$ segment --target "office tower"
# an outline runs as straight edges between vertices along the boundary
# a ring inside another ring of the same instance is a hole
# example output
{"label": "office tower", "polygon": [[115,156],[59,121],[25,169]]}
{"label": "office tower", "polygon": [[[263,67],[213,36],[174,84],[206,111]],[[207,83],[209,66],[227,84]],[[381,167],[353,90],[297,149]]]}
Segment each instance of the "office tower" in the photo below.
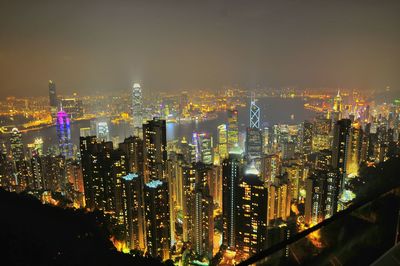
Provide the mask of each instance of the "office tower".
{"label": "office tower", "polygon": [[110,132],[108,124],[106,121],[100,121],[96,123],[96,135],[99,141],[103,141],[107,142],[110,141]]}
{"label": "office tower", "polygon": [[227,139],[228,141],[227,129],[226,124],[222,124],[217,127],[218,132],[218,151],[220,159],[221,160],[222,160],[228,157],[228,146]]}
{"label": "office tower", "polygon": [[330,217],[335,214],[338,210],[338,206],[340,187],[341,179],[340,181],[340,176],[337,171],[332,170],[334,169],[329,168],[329,169],[326,173],[326,195],[324,195],[325,205],[324,217],[325,219]]}
{"label": "office tower", "polygon": [[278,154],[271,154],[267,155],[264,155],[261,162],[261,178],[266,184],[274,182],[276,177],[280,175],[281,171],[281,163],[280,158]]}
{"label": "office tower", "polygon": [[184,117],[186,112],[186,108],[189,103],[189,100],[187,91],[183,91],[181,94],[180,98],[180,102],[179,106],[180,110],[180,117]]}
{"label": "office tower", "polygon": [[132,93],[132,121],[133,125],[134,133],[136,136],[140,136],[143,122],[143,104],[142,91],[141,87],[139,83],[135,83],[133,84]]}
{"label": "office tower", "polygon": [[84,128],[80,128],[80,137],[87,137],[92,135],[91,133],[91,129],[90,127],[86,127]]}
{"label": "office tower", "polygon": [[283,175],[284,176],[277,176],[273,183],[269,184],[268,187],[268,225],[272,225],[275,220],[280,219],[286,221],[290,214],[290,203],[291,201],[289,183],[287,176]]}
{"label": "office tower", "polygon": [[127,155],[128,165],[129,171],[135,173],[143,174],[144,170],[143,169],[143,162],[144,158],[143,151],[143,140],[136,136],[131,136],[129,137],[124,139],[124,142],[119,144],[119,149],[123,150],[126,155]]}
{"label": "office tower", "polygon": [[113,163],[111,158],[111,154],[113,149],[111,142],[107,142],[97,143],[96,136],[91,136],[87,137],[80,137],[80,148],[82,169],[86,203],[86,207],[92,210],[95,209],[107,211],[111,212],[115,210],[114,202],[115,196],[113,187],[114,185],[111,172]]}
{"label": "office tower", "polygon": [[208,257],[208,259],[211,259],[213,255],[213,246],[214,228],[213,205],[213,200],[209,193],[208,188],[203,186],[199,182],[195,188],[192,208],[194,211],[192,221],[193,219],[193,240],[194,250],[197,254]]}
{"label": "office tower", "polygon": [[80,193],[84,193],[84,185],[82,172],[82,168],[79,162],[80,161],[72,160],[68,160],[66,164],[66,168],[67,178],[68,182],[72,185],[73,190]]}
{"label": "office tower", "polygon": [[18,168],[18,164],[22,163],[25,157],[24,154],[24,149],[22,139],[22,135],[20,131],[16,128],[13,128],[11,132],[10,139],[10,143],[11,153],[13,160],[15,163],[17,170]]}
{"label": "office tower", "polygon": [[322,150],[316,153],[315,164],[315,169],[327,169],[331,166],[332,162],[332,151],[330,150]]}
{"label": "office tower", "polygon": [[34,152],[31,159],[32,183],[31,181],[30,187],[33,189],[38,190],[44,189],[43,170],[42,162],[38,152]]}
{"label": "office tower", "polygon": [[210,170],[209,178],[210,178],[209,184],[210,190],[210,195],[212,196],[214,203],[217,209],[218,208],[222,209],[222,186],[223,188],[222,179],[222,169],[221,165],[213,165]]}
{"label": "office tower", "polygon": [[302,124],[302,131],[301,152],[304,154],[310,154],[312,151],[312,145],[313,127],[313,123],[307,120],[305,120]]}
{"label": "office tower", "polygon": [[128,248],[133,249],[144,250],[146,246],[145,241],[145,231],[144,208],[143,177],[141,174],[135,173],[130,173],[122,177],[122,205],[125,229],[127,233],[126,237]]}
{"label": "office tower", "polygon": [[314,122],[313,128],[312,143],[312,151],[315,152],[325,149],[330,149],[331,147],[331,139],[330,135],[331,131],[331,120],[327,119],[323,117],[317,117]]}
{"label": "office tower", "polygon": [[340,187],[340,176],[335,170],[318,170],[314,171],[306,181],[306,189],[305,212],[305,222],[310,225],[314,225],[331,216],[336,213],[338,204],[338,200]]}
{"label": "office tower", "polygon": [[71,139],[70,119],[65,111],[62,110],[57,113],[56,129],[59,147],[60,154],[66,158],[67,159],[72,158],[73,154],[73,149]]}
{"label": "office tower", "polygon": [[178,241],[178,240],[182,240],[183,236],[176,228],[176,221],[182,221],[177,223],[177,227],[181,230],[184,218],[182,219],[178,219],[179,215],[182,214],[183,210],[184,203],[183,202],[184,198],[183,177],[183,166],[186,165],[182,154],[176,154],[176,156],[170,156],[166,164],[166,175],[169,187],[169,196],[170,218],[171,240],[172,245]]}
{"label": "office tower", "polygon": [[284,160],[293,159],[295,155],[295,143],[293,142],[286,141],[281,144],[282,159]]}
{"label": "office tower", "polygon": [[242,179],[238,182],[237,197],[237,217],[236,248],[237,252],[241,254],[241,258],[245,259],[253,255],[266,248],[267,230],[267,204],[268,196],[267,189],[264,185],[264,182],[260,180],[259,173],[255,166],[251,165],[246,171]]}
{"label": "office tower", "polygon": [[260,129],[260,108],[256,105],[256,101],[254,93],[251,94],[250,113],[250,123],[249,127],[252,129]]}
{"label": "office tower", "polygon": [[269,127],[264,127],[263,132],[262,130],[262,135],[263,141],[262,139],[263,147],[263,154],[268,154],[270,151],[272,143],[272,140]]}
{"label": "office tower", "polygon": [[258,162],[259,164],[262,155],[263,153],[262,134],[261,130],[257,128],[253,128],[249,127],[246,132],[246,154],[249,160],[253,160]]}
{"label": "office tower", "polygon": [[287,163],[282,165],[282,172],[287,174],[287,178],[289,182],[289,191],[290,197],[293,201],[298,202],[299,196],[300,185],[301,177],[301,171],[302,169],[300,165],[296,163]]}
{"label": "office tower", "polygon": [[348,155],[347,151],[349,142],[349,138],[351,129],[351,120],[347,119],[343,119],[336,122],[334,126],[333,134],[332,153],[332,167],[339,172],[342,180],[341,187],[341,192],[343,189],[345,184],[345,180],[347,179],[346,167],[347,163],[347,155]]}
{"label": "office tower", "polygon": [[52,191],[61,191],[64,187],[66,183],[65,168],[65,158],[61,155],[49,154],[43,157],[42,156],[43,171],[44,189]]}
{"label": "office tower", "polygon": [[342,98],[340,94],[340,90],[338,90],[338,92],[336,96],[334,97],[333,102],[333,110],[332,119],[334,123],[337,121],[342,119],[343,106],[343,102]]}
{"label": "office tower", "polygon": [[347,156],[346,167],[346,173],[349,175],[357,175],[358,173],[359,165],[360,161],[362,144],[363,136],[363,132],[359,123],[353,123],[350,132],[349,140],[347,148],[347,153],[346,158]]}
{"label": "office tower", "polygon": [[70,119],[75,119],[83,117],[83,107],[82,100],[81,100],[74,98],[65,98],[61,99],[61,106],[63,110],[67,113]]}
{"label": "office tower", "polygon": [[182,191],[183,189],[182,198],[182,212],[183,218],[182,225],[183,233],[182,238],[184,242],[192,241],[193,233],[193,216],[192,212],[193,208],[193,197],[195,189],[196,181],[196,169],[193,168],[193,165],[182,165]]}
{"label": "office tower", "polygon": [[228,158],[223,161],[222,166],[223,192],[222,191],[223,197],[223,243],[227,245],[229,249],[230,248],[235,248],[236,224],[237,215],[236,202],[238,198],[237,193],[237,186],[242,173],[241,174],[242,168],[242,153],[238,148],[236,152],[231,151]]}
{"label": "office tower", "polygon": [[236,146],[239,144],[239,135],[238,116],[238,111],[236,110],[228,110],[228,133],[227,131],[228,139],[228,152],[230,152]]}
{"label": "office tower", "polygon": [[143,125],[144,156],[144,175],[145,181],[149,181],[153,179],[164,179],[165,163],[167,159],[166,140],[166,121],[157,118],[153,118],[153,120],[149,120],[146,124]]}
{"label": "office tower", "polygon": [[51,80],[49,80],[49,86],[48,84],[49,90],[49,103],[51,115],[53,119],[53,121],[56,120],[56,117],[58,109],[58,100],[57,96],[56,87],[55,83]]}
{"label": "office tower", "polygon": [[194,150],[194,156],[195,162],[202,162],[206,164],[212,164],[213,162],[213,144],[212,137],[209,135],[205,133],[200,133],[194,132],[192,136],[192,142]]}
{"label": "office tower", "polygon": [[154,179],[144,185],[145,215],[146,235],[148,251],[151,256],[155,257],[159,256],[163,260],[169,259],[170,235],[170,225],[168,191],[168,183],[164,181]]}

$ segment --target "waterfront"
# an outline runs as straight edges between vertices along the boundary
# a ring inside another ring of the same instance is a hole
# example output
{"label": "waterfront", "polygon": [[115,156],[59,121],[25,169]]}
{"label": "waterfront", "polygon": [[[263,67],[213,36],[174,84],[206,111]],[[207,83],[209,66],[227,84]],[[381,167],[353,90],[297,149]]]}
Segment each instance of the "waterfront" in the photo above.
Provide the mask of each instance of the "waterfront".
{"label": "waterfront", "polygon": [[[304,100],[301,98],[280,98],[260,98],[257,103],[261,109],[261,124],[263,127],[281,123],[292,124],[296,124],[300,123],[306,119],[312,119],[317,113],[304,108]],[[179,124],[177,123],[167,123],[167,140],[169,141],[185,137],[189,140],[193,132],[197,131],[209,133],[215,138],[216,134],[217,126],[227,122],[227,117],[225,112],[218,112],[217,118],[209,120],[187,122]],[[57,143],[56,128],[53,126],[23,133],[23,140],[25,144],[32,143],[35,138],[42,137],[45,145],[44,150]],[[120,123],[118,124],[111,124],[110,129],[110,137],[118,137],[120,142],[131,134],[129,125],[126,123]],[[80,128],[90,127],[90,120],[76,121],[71,124],[71,137],[74,145],[79,146],[79,140]],[[249,107],[238,107],[240,131],[244,131],[247,126],[249,114]]]}

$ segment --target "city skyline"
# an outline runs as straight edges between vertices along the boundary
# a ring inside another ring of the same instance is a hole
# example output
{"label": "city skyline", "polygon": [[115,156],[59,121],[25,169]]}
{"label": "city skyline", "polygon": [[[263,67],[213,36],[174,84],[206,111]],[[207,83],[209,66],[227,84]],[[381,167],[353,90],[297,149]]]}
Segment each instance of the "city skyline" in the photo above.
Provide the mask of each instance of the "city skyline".
{"label": "city skyline", "polygon": [[0,249],[4,255],[0,261],[11,261],[10,265],[149,265],[178,266],[195,265],[226,266],[261,265],[391,265],[400,249],[400,78],[397,74],[400,64],[400,2],[392,0],[376,1],[226,1],[100,1],[14,0],[0,4],[0,58],[0,212]]}

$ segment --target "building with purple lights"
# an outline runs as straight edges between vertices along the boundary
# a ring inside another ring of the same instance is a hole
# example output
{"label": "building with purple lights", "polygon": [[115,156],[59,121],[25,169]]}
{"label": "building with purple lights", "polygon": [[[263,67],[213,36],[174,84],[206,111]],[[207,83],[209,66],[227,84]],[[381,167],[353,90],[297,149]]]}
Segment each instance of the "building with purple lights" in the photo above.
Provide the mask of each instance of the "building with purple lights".
{"label": "building with purple lights", "polygon": [[73,154],[73,150],[72,146],[71,137],[70,120],[67,113],[62,110],[57,113],[56,127],[58,142],[60,154],[64,156],[67,159],[72,158]]}

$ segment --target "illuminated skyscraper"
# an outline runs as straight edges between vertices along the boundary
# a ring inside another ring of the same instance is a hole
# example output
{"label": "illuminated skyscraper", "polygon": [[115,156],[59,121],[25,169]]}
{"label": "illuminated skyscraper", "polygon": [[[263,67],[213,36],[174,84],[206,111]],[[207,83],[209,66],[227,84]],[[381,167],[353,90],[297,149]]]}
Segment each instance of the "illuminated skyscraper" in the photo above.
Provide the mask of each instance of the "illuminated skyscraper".
{"label": "illuminated skyscraper", "polygon": [[122,177],[122,186],[123,190],[122,197],[122,205],[125,229],[127,233],[126,237],[128,246],[131,249],[135,249],[144,250],[146,246],[145,245],[145,230],[144,209],[143,176],[137,173],[131,173],[127,175]]}
{"label": "illuminated skyscraper", "polygon": [[256,105],[256,101],[254,93],[251,94],[250,114],[250,128],[254,129],[260,129],[260,108]]}
{"label": "illuminated skyscraper", "polygon": [[343,110],[343,102],[342,98],[340,94],[340,90],[338,90],[338,92],[336,96],[334,97],[333,104],[333,108],[334,112],[336,112],[340,114],[339,119],[340,121],[341,117],[341,113]]}
{"label": "illuminated skyscraper", "polygon": [[313,127],[313,123],[307,120],[305,120],[302,124],[302,133],[301,150],[303,154],[310,154],[312,151],[312,145]]}
{"label": "illuminated skyscraper", "polygon": [[236,146],[239,144],[239,135],[238,116],[238,111],[236,110],[228,110],[228,133],[227,131],[228,137],[228,152],[230,152]]}
{"label": "illuminated skyscraper", "polygon": [[265,183],[266,184],[274,183],[275,182],[275,178],[280,175],[281,171],[281,163],[280,158],[278,154],[272,154],[268,155],[264,155],[262,159],[261,166],[261,175],[262,179]]}
{"label": "illuminated skyscraper", "polygon": [[10,145],[12,157],[16,165],[23,161],[24,159],[24,152],[22,139],[22,135],[18,129],[17,128],[13,128],[11,132],[10,141]]}
{"label": "illuminated skyscraper", "polygon": [[253,128],[249,127],[246,132],[246,156],[247,154],[249,160],[253,160],[257,161],[258,167],[263,153],[262,134],[261,130],[257,128]]}
{"label": "illuminated skyscraper", "polygon": [[212,164],[213,162],[213,147],[212,138],[211,136],[206,134],[207,133],[200,133],[194,132],[192,136],[192,142],[194,150],[195,155],[194,153],[195,162],[202,162],[206,164]]}
{"label": "illuminated skyscraper", "polygon": [[259,172],[252,164],[245,172],[244,177],[238,182],[237,201],[237,219],[236,246],[237,250],[243,259],[247,258],[252,255],[253,255],[266,248],[267,230],[267,204],[268,196],[267,189],[259,178]]}
{"label": "illuminated skyscraper", "polygon": [[100,121],[96,122],[96,135],[99,141],[106,141],[104,142],[110,141],[110,133],[108,123],[105,121]]}
{"label": "illuminated skyscraper", "polygon": [[147,247],[149,254],[155,257],[159,256],[163,260],[169,259],[170,235],[169,199],[168,192],[168,182],[157,180],[152,180],[144,186],[145,217]]}
{"label": "illuminated skyscraper", "polygon": [[165,164],[167,159],[166,140],[166,121],[157,118],[153,118],[153,120],[149,120],[146,124],[143,125],[144,156],[144,173],[145,181],[149,181],[153,179],[163,179],[164,177]]}
{"label": "illuminated skyscraper", "polygon": [[213,254],[213,245],[214,229],[213,206],[213,200],[209,193],[208,188],[203,186],[199,182],[196,186],[193,196],[192,202],[193,204],[193,215],[192,219],[193,223],[193,238],[194,249],[197,254],[205,256],[211,259]]}
{"label": "illuminated skyscraper", "polygon": [[86,203],[86,207],[90,209],[95,209],[107,211],[115,211],[113,200],[115,197],[113,186],[114,181],[111,174],[112,168],[112,162],[111,155],[113,147],[111,142],[106,142],[98,143],[95,136],[91,136],[87,137],[80,137],[80,149],[82,169]]}
{"label": "illuminated skyscraper", "polygon": [[67,159],[72,158],[73,154],[73,148],[72,146],[71,137],[70,120],[67,113],[65,111],[61,110],[61,111],[57,113],[57,117],[56,126],[58,141],[60,154],[64,156]]}
{"label": "illuminated skyscraper", "polygon": [[341,186],[341,191],[343,190],[347,176],[346,170],[347,162],[349,140],[351,128],[351,120],[347,119],[343,119],[336,122],[334,126],[333,134],[332,153],[332,167],[340,173],[342,181]]}
{"label": "illuminated skyscraper", "polygon": [[325,149],[330,149],[331,147],[331,139],[330,135],[331,131],[331,120],[323,117],[317,117],[314,122],[313,128],[312,143],[312,150],[315,152]]}
{"label": "illuminated skyscraper", "polygon": [[139,83],[135,83],[133,84],[132,93],[132,119],[134,131],[135,136],[140,136],[143,122],[143,106],[142,91],[141,87]]}
{"label": "illuminated skyscraper", "polygon": [[134,136],[131,136],[127,138],[126,137],[123,143],[119,143],[119,149],[123,150],[126,155],[127,155],[128,165],[129,171],[134,173],[143,174],[144,170],[143,169],[143,159],[144,161],[143,152],[143,140],[138,137]]}
{"label": "illuminated skyscraper", "polygon": [[223,201],[223,243],[227,245],[229,249],[230,248],[235,248],[236,241],[235,240],[236,235],[237,211],[236,206],[236,202],[238,198],[237,193],[237,187],[239,180],[241,176],[242,166],[242,152],[239,147],[235,146],[237,148],[231,151],[228,158],[223,161],[222,165],[223,193],[222,191]]}
{"label": "illuminated skyscraper", "polygon": [[286,221],[290,214],[290,204],[291,200],[289,190],[289,182],[287,176],[283,175],[276,178],[272,184],[268,184],[268,225],[272,224],[274,220],[279,219]]}
{"label": "illuminated skyscraper", "polygon": [[227,129],[226,124],[222,124],[218,126],[218,149],[220,160],[222,160],[228,157],[228,149],[227,140],[228,138],[227,133]]}
{"label": "illuminated skyscraper", "polygon": [[363,136],[363,131],[361,128],[360,124],[356,123],[353,123],[350,131],[349,142],[347,148],[347,153],[346,170],[347,174],[352,175],[357,175],[358,173],[359,165],[360,161],[362,144]]}
{"label": "illuminated skyscraper", "polygon": [[42,161],[41,163],[41,158],[37,152],[35,152],[32,157],[31,160],[32,177],[31,188],[37,190],[39,190],[44,189],[43,170]]}

